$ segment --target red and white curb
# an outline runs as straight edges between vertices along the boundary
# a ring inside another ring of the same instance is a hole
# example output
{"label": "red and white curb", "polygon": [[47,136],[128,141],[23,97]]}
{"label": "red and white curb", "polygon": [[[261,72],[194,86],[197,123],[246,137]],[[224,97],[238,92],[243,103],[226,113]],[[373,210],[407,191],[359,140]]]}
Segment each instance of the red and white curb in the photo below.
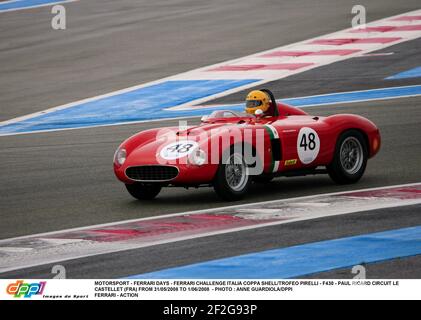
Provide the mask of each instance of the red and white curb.
{"label": "red and white curb", "polygon": [[300,221],[379,209],[421,204],[421,183],[410,184],[354,191],[326,194],[227,207],[174,214],[85,227],[9,239],[0,240],[0,272],[4,272],[56,262],[139,248],[215,235],[289,223]]}
{"label": "red and white curb", "polygon": [[361,56],[404,42],[416,39],[421,36],[421,10],[414,11],[368,23],[364,28],[351,28],[284,46],[233,60],[187,72],[173,77],[180,80],[232,79],[262,79],[258,82],[219,94],[169,109],[171,110],[184,110],[201,103],[252,87],[258,86],[268,82],[281,79],[316,68],[355,57]]}

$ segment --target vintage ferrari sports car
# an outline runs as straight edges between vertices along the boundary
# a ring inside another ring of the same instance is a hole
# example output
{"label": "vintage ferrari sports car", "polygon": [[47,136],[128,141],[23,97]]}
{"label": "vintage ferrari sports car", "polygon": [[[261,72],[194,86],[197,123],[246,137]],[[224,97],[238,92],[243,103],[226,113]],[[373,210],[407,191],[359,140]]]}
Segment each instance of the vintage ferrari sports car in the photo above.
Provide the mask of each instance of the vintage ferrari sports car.
{"label": "vintage ferrari sports car", "polygon": [[366,168],[367,160],[378,153],[381,143],[379,129],[370,121],[360,116],[351,114],[341,114],[325,117],[309,115],[302,110],[276,101],[269,90],[252,91],[247,97],[245,114],[224,110],[218,110],[202,118],[200,125],[179,127],[161,128],[143,131],[129,138],[118,147],[114,157],[114,170],[117,178],[123,182],[131,195],[140,200],[147,200],[155,198],[163,187],[193,187],[212,186],[218,195],[225,200],[237,200],[244,196],[252,183],[266,183],[277,177],[284,176],[288,177],[327,173],[338,184],[355,183],[361,178]]}

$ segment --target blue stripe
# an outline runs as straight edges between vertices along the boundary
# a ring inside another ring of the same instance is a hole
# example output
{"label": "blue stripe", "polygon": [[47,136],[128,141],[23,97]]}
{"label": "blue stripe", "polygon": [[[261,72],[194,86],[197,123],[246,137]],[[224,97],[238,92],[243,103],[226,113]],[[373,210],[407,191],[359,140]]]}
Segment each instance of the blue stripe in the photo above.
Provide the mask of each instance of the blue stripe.
{"label": "blue stripe", "polygon": [[[116,124],[157,119],[193,116],[200,116],[208,113],[216,109],[228,109],[236,111],[244,110],[244,104],[224,105],[213,108],[202,108],[194,110],[184,110],[170,111],[165,109],[209,96],[259,81],[258,79],[247,79],[245,80],[189,80],[169,81],[104,98],[100,98],[90,102],[81,103],[69,108],[52,112],[6,125],[0,126],[0,135],[5,134],[21,133],[39,131],[89,127],[103,125]],[[385,99],[421,95],[421,85],[406,87],[396,87],[344,93],[336,93],[314,96],[285,99],[281,101],[298,107],[366,101],[377,99]]]}
{"label": "blue stripe", "polygon": [[66,0],[62,1],[58,0],[16,0],[18,1],[3,2],[5,3],[0,2],[0,12],[8,10],[19,9],[24,9],[30,7],[42,6],[43,5],[58,3],[62,2],[66,2]]}
{"label": "blue stripe", "polygon": [[406,87],[397,87],[377,89],[343,93],[336,93],[310,97],[288,99],[284,100],[286,102],[298,107],[307,106],[321,105],[341,103],[345,102],[347,103],[359,101],[367,101],[381,99],[386,99],[402,97],[412,95],[421,95],[421,85],[416,86]]}
{"label": "blue stripe", "polygon": [[191,80],[169,81],[104,98],[98,99],[90,102],[82,103],[72,107],[38,116],[25,120],[0,127],[0,134],[27,132],[58,129],[74,128],[131,122],[154,119],[178,117],[203,114],[202,110],[192,111],[167,111],[163,109],[177,106],[195,100],[213,95],[258,81],[253,79],[245,80]]}
{"label": "blue stripe", "polygon": [[292,278],[340,268],[345,268],[364,263],[373,263],[391,259],[407,257],[421,254],[421,226],[408,228],[326,241],[267,251],[207,262],[150,273],[133,276],[129,278],[156,279],[278,279]]}
{"label": "blue stripe", "polygon": [[386,80],[394,80],[399,79],[414,78],[421,77],[421,67],[418,67],[411,69],[397,74],[386,78]]}

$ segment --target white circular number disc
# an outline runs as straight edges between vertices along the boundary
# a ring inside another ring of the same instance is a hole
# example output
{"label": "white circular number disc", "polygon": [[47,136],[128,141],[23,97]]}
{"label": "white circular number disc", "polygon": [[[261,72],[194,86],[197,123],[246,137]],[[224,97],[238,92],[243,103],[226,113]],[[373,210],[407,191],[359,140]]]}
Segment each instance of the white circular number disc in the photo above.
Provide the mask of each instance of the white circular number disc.
{"label": "white circular number disc", "polygon": [[188,155],[194,151],[198,146],[198,144],[196,141],[186,140],[179,140],[181,141],[174,142],[163,147],[160,152],[160,156],[164,159],[169,160],[174,160]]}
{"label": "white circular number disc", "polygon": [[298,154],[300,161],[304,164],[309,164],[314,161],[317,157],[319,153],[320,147],[320,141],[319,137],[317,133],[314,129],[307,127],[302,127],[298,135],[297,144],[297,148]]}

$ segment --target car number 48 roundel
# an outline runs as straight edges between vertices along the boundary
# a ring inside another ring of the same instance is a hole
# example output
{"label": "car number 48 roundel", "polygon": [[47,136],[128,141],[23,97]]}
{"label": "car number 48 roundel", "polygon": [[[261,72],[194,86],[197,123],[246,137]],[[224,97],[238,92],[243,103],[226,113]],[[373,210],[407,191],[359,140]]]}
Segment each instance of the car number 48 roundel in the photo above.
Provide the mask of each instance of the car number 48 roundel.
{"label": "car number 48 roundel", "polygon": [[297,140],[297,150],[300,161],[304,164],[309,164],[313,162],[317,157],[319,153],[320,147],[320,141],[319,137],[317,133],[314,129],[308,127],[304,127],[300,129]]}

